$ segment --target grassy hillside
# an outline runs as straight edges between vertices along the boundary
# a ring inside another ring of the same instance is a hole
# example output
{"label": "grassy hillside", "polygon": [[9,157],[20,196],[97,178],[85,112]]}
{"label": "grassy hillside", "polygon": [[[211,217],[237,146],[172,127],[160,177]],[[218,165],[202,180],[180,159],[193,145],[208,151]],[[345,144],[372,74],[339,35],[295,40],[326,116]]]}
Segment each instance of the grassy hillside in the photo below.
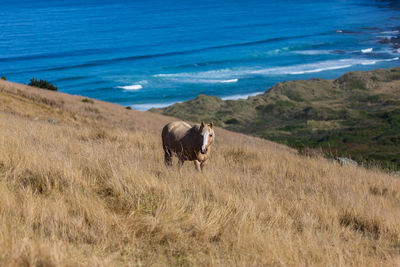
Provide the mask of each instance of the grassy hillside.
{"label": "grassy hillside", "polygon": [[192,164],[186,163],[181,171],[164,168],[160,134],[162,126],[172,119],[157,114],[128,110],[120,106],[11,83],[0,80],[0,266],[7,266],[191,266],[195,265],[218,266],[256,266],[263,265],[286,266],[336,266],[340,265],[371,266],[395,266],[400,260],[400,179],[396,176],[352,166],[341,166],[325,159],[300,156],[293,150],[281,145],[217,128],[213,154],[205,173],[197,173]]}
{"label": "grassy hillside", "polygon": [[261,95],[250,97],[246,100],[224,101],[216,97],[202,95],[193,100],[183,103],[179,103],[163,109],[155,109],[151,111],[192,121],[211,120],[215,121],[217,125],[232,130],[253,135],[299,148],[307,147],[320,148],[327,154],[333,156],[340,155],[349,156],[361,162],[376,163],[385,168],[400,170],[400,67],[391,69],[366,72],[350,72],[335,80],[327,80],[315,79],[279,83]]}

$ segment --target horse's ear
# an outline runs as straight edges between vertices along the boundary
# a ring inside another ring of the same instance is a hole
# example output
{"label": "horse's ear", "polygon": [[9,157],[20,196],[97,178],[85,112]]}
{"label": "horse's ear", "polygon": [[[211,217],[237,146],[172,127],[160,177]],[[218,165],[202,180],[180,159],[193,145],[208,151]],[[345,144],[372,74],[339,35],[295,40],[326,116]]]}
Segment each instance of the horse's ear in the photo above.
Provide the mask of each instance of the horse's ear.
{"label": "horse's ear", "polygon": [[212,129],[214,125],[212,121],[209,125],[210,128]]}
{"label": "horse's ear", "polygon": [[205,127],[206,124],[203,122],[201,122],[201,129]]}

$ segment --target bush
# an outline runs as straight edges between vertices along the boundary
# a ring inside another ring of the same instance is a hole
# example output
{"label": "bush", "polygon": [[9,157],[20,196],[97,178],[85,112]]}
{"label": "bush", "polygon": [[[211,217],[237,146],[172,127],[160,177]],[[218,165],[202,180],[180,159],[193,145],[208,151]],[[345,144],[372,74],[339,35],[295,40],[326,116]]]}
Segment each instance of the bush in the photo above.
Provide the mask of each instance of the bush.
{"label": "bush", "polygon": [[84,98],[83,97],[82,102],[87,103],[94,104],[94,101],[90,99],[86,98]]}
{"label": "bush", "polygon": [[6,81],[7,80],[6,77],[2,76],[1,79]]}
{"label": "bush", "polygon": [[56,91],[58,90],[57,86],[54,85],[47,81],[42,79],[38,80],[37,79],[33,77],[30,81],[29,85],[32,86],[44,89]]}
{"label": "bush", "polygon": [[224,122],[227,124],[238,124],[240,121],[235,118],[232,118],[227,120]]}

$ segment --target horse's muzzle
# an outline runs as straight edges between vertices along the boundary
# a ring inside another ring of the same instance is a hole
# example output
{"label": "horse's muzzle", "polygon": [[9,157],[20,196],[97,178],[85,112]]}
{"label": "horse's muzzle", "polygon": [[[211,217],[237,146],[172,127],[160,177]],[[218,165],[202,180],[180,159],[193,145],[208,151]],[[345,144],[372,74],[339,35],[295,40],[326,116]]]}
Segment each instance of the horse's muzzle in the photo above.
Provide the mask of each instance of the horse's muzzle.
{"label": "horse's muzzle", "polygon": [[201,153],[204,154],[206,154],[208,150],[206,147],[205,149],[201,149]]}

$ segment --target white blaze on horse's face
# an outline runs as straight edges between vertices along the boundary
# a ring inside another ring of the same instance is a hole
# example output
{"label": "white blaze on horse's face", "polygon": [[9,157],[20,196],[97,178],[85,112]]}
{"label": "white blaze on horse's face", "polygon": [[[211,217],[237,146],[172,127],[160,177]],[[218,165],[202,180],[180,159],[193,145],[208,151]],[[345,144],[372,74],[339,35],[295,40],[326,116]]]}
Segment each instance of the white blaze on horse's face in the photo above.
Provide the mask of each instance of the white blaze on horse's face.
{"label": "white blaze on horse's face", "polygon": [[202,140],[201,152],[202,154],[206,154],[208,152],[209,146],[213,143],[214,139],[214,134],[213,125],[212,121],[211,123],[207,125],[203,122],[202,122],[200,126],[200,134],[203,139]]}
{"label": "white blaze on horse's face", "polygon": [[204,133],[203,137],[203,141],[201,149],[201,151],[204,155],[207,151],[208,147],[208,142],[210,133],[209,130],[206,130]]}

